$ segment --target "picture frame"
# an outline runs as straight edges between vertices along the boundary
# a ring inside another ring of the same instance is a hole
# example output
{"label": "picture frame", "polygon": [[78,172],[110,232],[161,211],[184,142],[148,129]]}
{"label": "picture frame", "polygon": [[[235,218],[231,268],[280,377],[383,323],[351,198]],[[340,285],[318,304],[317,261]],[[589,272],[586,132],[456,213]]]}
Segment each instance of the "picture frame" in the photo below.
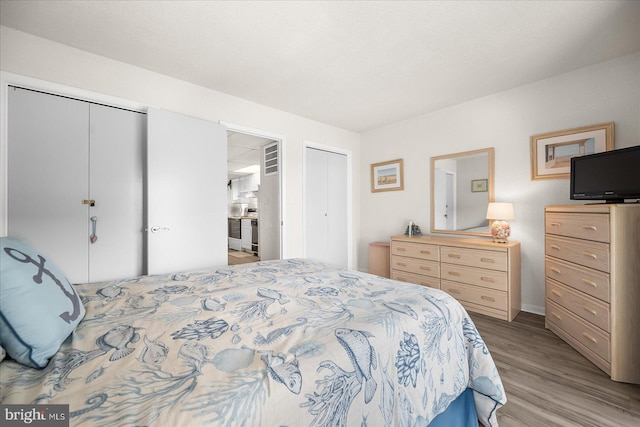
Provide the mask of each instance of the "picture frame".
{"label": "picture frame", "polygon": [[403,159],[396,159],[394,160],[371,164],[371,192],[397,191],[404,189],[403,168]]}
{"label": "picture frame", "polygon": [[471,192],[487,192],[488,190],[488,179],[479,179],[475,180],[471,180]]}
{"label": "picture frame", "polygon": [[609,122],[596,125],[582,127],[531,136],[531,180],[570,178],[570,158],[607,151],[614,149],[614,122]]}

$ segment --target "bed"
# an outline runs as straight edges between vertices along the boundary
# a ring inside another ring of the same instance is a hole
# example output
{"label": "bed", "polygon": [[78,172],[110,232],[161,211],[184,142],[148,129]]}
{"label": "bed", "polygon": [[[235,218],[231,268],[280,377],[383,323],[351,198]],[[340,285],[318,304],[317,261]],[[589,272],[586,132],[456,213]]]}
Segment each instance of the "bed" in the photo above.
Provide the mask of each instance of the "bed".
{"label": "bed", "polygon": [[[68,317],[81,317],[68,336],[39,367],[26,366],[33,361],[19,362],[8,356],[0,365],[0,399],[3,404],[69,404],[70,425],[84,426],[145,425],[198,426],[399,426],[460,425],[462,416],[465,424],[497,425],[496,410],[507,401],[494,361],[468,314],[456,300],[441,291],[301,259],[291,259],[221,267],[206,270],[79,285],[49,286],[65,292]],[[4,255],[11,255],[16,264],[45,280],[58,275],[44,262],[24,249],[7,252],[5,241]],[[12,327],[8,305],[10,290],[6,273],[3,279],[2,345],[7,351]],[[31,359],[39,349],[26,345]],[[72,307],[72,299],[77,297],[81,305]]]}

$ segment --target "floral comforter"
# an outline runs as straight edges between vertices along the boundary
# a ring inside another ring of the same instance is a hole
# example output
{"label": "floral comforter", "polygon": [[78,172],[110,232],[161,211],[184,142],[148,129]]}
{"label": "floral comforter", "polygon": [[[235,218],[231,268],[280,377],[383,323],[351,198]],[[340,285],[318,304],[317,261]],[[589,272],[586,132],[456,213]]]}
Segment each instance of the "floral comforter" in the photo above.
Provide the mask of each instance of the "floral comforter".
{"label": "floral comforter", "polygon": [[121,425],[308,426],[403,426],[426,425],[468,387],[473,389],[479,419],[485,425],[497,425],[495,410],[506,402],[504,390],[492,358],[466,311],[455,299],[441,291],[304,260],[294,259],[241,265],[210,270],[159,276],[144,276],[128,280],[76,285],[88,313],[78,327],[43,370],[30,369],[7,359],[0,364],[1,403],[70,404],[70,425],[105,426]]}

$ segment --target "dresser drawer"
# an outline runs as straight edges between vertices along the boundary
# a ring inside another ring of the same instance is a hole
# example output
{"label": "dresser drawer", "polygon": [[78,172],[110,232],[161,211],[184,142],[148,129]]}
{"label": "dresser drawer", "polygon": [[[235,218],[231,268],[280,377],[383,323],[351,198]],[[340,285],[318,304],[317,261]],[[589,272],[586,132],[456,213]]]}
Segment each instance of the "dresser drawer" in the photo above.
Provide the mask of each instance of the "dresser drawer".
{"label": "dresser drawer", "polygon": [[469,302],[499,310],[506,311],[508,307],[507,297],[507,293],[503,292],[455,282],[442,279],[441,282],[441,289],[445,291],[458,300]]}
{"label": "dresser drawer", "polygon": [[545,220],[546,233],[608,243],[610,240],[609,214],[586,214],[564,213],[546,213]]}
{"label": "dresser drawer", "polygon": [[412,283],[437,289],[440,289],[440,278],[422,275],[397,270],[393,270],[391,274],[391,279],[404,282]]}
{"label": "dresser drawer", "polygon": [[485,268],[494,270],[507,271],[507,252],[487,250],[462,248],[446,246],[441,246],[441,262],[448,263]]}
{"label": "dresser drawer", "polygon": [[594,297],[606,302],[610,302],[610,276],[609,274],[574,264],[550,257],[545,257],[545,276],[551,278]]}
{"label": "dresser drawer", "polygon": [[479,268],[463,266],[455,264],[441,263],[441,278],[443,279],[480,286],[501,291],[507,291],[508,285],[507,272]]}
{"label": "dresser drawer", "polygon": [[591,351],[606,361],[610,363],[610,342],[609,335],[598,328],[583,320],[568,310],[553,302],[547,299],[546,302],[546,312],[547,320],[555,325]]}
{"label": "dresser drawer", "polygon": [[435,245],[408,242],[392,241],[391,246],[391,254],[428,260],[439,261],[439,247]]}
{"label": "dresser drawer", "polygon": [[549,235],[547,234],[545,240],[545,253],[548,255],[602,271],[609,272],[610,267],[609,256],[609,245],[604,243],[574,239]]}
{"label": "dresser drawer", "polygon": [[414,258],[410,258],[402,256],[392,255],[391,260],[391,270],[397,270],[435,277],[440,277],[440,264],[436,261],[430,261]]}
{"label": "dresser drawer", "polygon": [[610,318],[609,305],[599,300],[572,289],[551,279],[546,278],[546,298],[559,304],[573,313],[604,330],[606,332],[610,332]]}

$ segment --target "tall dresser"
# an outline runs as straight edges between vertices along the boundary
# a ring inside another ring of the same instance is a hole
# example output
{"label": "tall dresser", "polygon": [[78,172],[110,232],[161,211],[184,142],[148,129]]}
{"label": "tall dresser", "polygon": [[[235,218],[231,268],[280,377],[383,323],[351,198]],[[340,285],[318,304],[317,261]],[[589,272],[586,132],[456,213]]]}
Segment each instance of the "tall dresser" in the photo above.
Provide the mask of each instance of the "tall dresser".
{"label": "tall dresser", "polygon": [[545,262],[546,326],[609,375],[612,380],[640,384],[640,204],[593,204],[589,205],[549,206],[545,208]]}
{"label": "tall dresser", "polygon": [[492,240],[435,236],[416,237],[396,236],[391,237],[391,257],[390,266],[392,279],[414,283],[444,290],[454,297],[468,310],[510,321],[515,317],[520,310],[520,243],[513,241],[503,244],[494,243]]}

